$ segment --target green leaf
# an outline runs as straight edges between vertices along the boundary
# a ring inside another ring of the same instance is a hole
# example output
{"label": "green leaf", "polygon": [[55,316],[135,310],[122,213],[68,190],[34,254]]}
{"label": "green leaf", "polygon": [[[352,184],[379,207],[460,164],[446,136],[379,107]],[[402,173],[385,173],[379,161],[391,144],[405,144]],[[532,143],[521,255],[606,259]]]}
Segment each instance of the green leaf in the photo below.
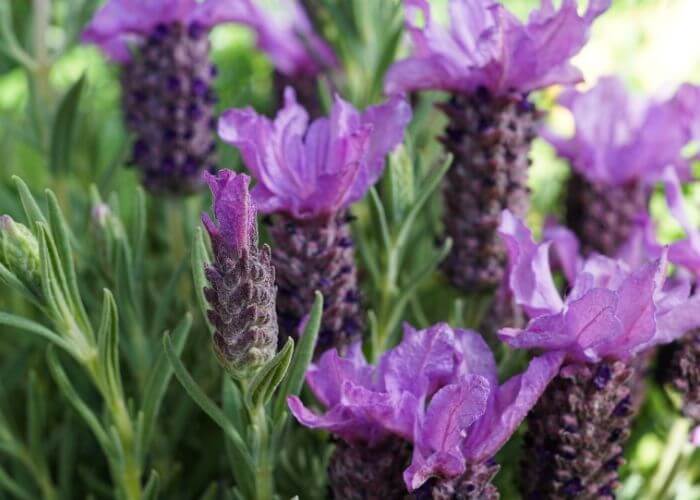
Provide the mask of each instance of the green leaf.
{"label": "green leaf", "polygon": [[173,313],[172,303],[181,275],[187,267],[187,259],[185,258],[178,267],[176,271],[172,274],[171,278],[160,296],[160,299],[153,315],[153,322],[150,330],[151,336],[155,336],[161,333],[165,328],[165,322]]}
{"label": "green leaf", "polygon": [[205,273],[205,268],[210,262],[206,245],[204,240],[202,227],[198,227],[195,231],[191,261],[195,293],[201,311],[212,335],[216,331],[209,321],[207,313],[208,308],[208,304],[204,294],[204,289],[209,286]]}
{"label": "green leaf", "polygon": [[439,186],[444,176],[452,163],[452,155],[448,154],[442,164],[430,174],[426,180],[421,183],[422,187],[419,196],[413,206],[404,220],[396,240],[396,247],[403,252],[411,232],[412,226],[423,207],[437,187]]}
{"label": "green leaf", "polygon": [[41,307],[35,294],[21,282],[17,276],[0,263],[0,281],[5,283],[9,287],[14,289],[35,305]]}
{"label": "green leaf", "polygon": [[143,500],[156,500],[158,497],[158,495],[160,484],[159,476],[156,470],[152,470],[148,480],[145,487],[143,495]]}
{"label": "green leaf", "polygon": [[12,178],[16,186],[27,221],[34,233],[38,232],[36,225],[39,222],[48,223],[33,195],[24,181],[17,176],[13,176]]}
{"label": "green leaf", "polygon": [[290,365],[294,349],[294,341],[290,336],[284,346],[277,355],[260,368],[253,378],[247,392],[245,397],[247,406],[252,409],[264,406],[270,399],[285,376]]}
{"label": "green leaf", "polygon": [[70,301],[72,310],[79,320],[82,329],[87,332],[91,332],[92,328],[80,296],[71,245],[71,241],[76,239],[72,235],[55,196],[52,191],[46,190],[47,203],[48,207],[49,225],[52,237],[56,247],[56,252],[60,261],[60,268],[65,278],[65,290]]}
{"label": "green leaf", "polygon": [[4,468],[0,467],[0,488],[2,488],[12,495],[15,498],[22,500],[34,500],[36,496],[27,491],[24,487],[17,482],[6,472]]}
{"label": "green leaf", "polygon": [[[161,404],[173,374],[173,370],[171,365],[168,361],[165,351],[161,351],[155,364],[148,377],[144,391],[142,409],[144,421],[142,433],[140,437],[143,449],[148,449]],[[192,323],[192,317],[190,313],[187,313],[174,330],[172,336],[172,341],[175,354],[180,356],[188,337]]]}
{"label": "green leaf", "polygon": [[280,418],[287,406],[286,400],[289,395],[299,395],[304,382],[304,379],[308,366],[313,358],[322,318],[323,308],[323,296],[320,292],[316,291],[313,305],[302,335],[295,350],[287,376],[283,382],[280,390],[275,402],[273,413],[275,420]]}
{"label": "green leaf", "polygon": [[28,447],[32,455],[38,458],[44,456],[45,448],[42,437],[46,414],[46,409],[45,404],[46,400],[46,396],[41,389],[36,373],[31,371],[28,378],[27,395],[27,439]]}
{"label": "green leaf", "polygon": [[72,146],[72,142],[75,126],[78,116],[78,107],[85,81],[84,73],[71,87],[66,93],[59,105],[53,123],[50,144],[50,167],[53,172],[68,172],[70,168]]}
{"label": "green leaf", "polygon": [[103,289],[103,299],[101,320],[97,338],[98,344],[98,352],[99,358],[98,371],[101,381],[105,384],[104,388],[112,394],[115,400],[123,399],[123,390],[122,386],[119,362],[119,348],[118,344],[119,336],[119,327],[117,307],[112,294],[108,289]]}
{"label": "green leaf", "polygon": [[379,226],[380,233],[382,236],[382,240],[385,247],[388,250],[392,248],[392,238],[385,210],[381,200],[375,188],[373,186],[370,190],[370,198]]}
{"label": "green leaf", "polygon": [[49,368],[54,380],[61,391],[70,403],[92,431],[106,455],[109,456],[113,455],[116,451],[113,447],[112,441],[105,430],[97,417],[79,395],[69,380],[58,359],[53,348],[49,347],[47,351],[47,360]]}
{"label": "green leaf", "polygon": [[414,274],[409,279],[407,283],[402,286],[402,292],[394,305],[390,318],[387,322],[386,331],[391,332],[391,338],[387,346],[383,346],[385,349],[396,344],[395,334],[400,330],[396,328],[400,321],[404,309],[406,305],[416,292],[419,287],[423,282],[423,280],[435,272],[441,261],[448,255],[452,245],[452,240],[447,238],[437,254]]}
{"label": "green leaf", "polygon": [[166,333],[163,338],[164,347],[167,358],[171,365],[177,378],[185,390],[194,402],[223,430],[225,434],[230,440],[237,454],[238,464],[242,467],[241,474],[254,474],[254,468],[252,460],[245,443],[231,421],[215,403],[208,397],[194,380],[180,360],[170,339],[170,336]]}
{"label": "green leaf", "polygon": [[73,346],[63,338],[53,331],[40,324],[28,319],[8,313],[0,312],[0,325],[16,328],[36,335],[49,341],[63,349],[70,354],[75,356],[76,354],[73,349]]}

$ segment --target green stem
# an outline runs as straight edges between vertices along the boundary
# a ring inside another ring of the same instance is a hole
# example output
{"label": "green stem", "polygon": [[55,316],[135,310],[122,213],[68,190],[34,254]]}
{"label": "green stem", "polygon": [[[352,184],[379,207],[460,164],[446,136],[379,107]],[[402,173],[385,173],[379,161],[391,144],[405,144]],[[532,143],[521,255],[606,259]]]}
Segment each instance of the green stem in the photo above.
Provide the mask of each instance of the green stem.
{"label": "green stem", "polygon": [[660,458],[658,467],[650,482],[649,494],[648,498],[658,500],[662,500],[667,498],[675,478],[681,469],[678,465],[683,458],[689,446],[688,441],[688,437],[691,426],[691,422],[687,419],[678,417],[674,423],[669,433],[666,446]]}
{"label": "green stem", "polygon": [[270,439],[265,410],[263,406],[259,406],[251,410],[251,420],[253,428],[253,432],[256,437],[257,451],[255,455],[256,461],[255,480],[256,500],[272,500],[274,496],[274,487],[272,471],[273,467],[271,458]]}

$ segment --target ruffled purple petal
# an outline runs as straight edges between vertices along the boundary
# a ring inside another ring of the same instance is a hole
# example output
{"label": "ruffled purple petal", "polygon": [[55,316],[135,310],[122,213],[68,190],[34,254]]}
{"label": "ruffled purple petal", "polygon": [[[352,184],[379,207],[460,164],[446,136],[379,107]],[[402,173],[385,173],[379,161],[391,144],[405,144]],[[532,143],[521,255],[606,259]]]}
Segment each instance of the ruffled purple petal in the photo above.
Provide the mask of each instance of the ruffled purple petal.
{"label": "ruffled purple petal", "polygon": [[373,377],[373,368],[367,364],[361,352],[360,344],[354,344],[346,357],[340,357],[334,348],[323,353],[317,364],[312,364],[306,374],[306,381],[316,398],[326,407],[330,408],[340,403],[343,384],[347,381],[351,381],[356,385],[360,385],[369,388],[374,388]]}
{"label": "ruffled purple petal", "polygon": [[465,458],[468,462],[477,463],[491,459],[510,438],[536,403],[548,385],[558,373],[565,357],[563,352],[553,352],[533,359],[524,373],[513,377],[491,394],[485,414],[469,429],[467,438],[462,442],[462,451]]}
{"label": "ruffled purple petal", "polygon": [[454,345],[455,341],[455,333],[448,325],[441,323],[424,330],[415,330],[409,324],[404,325],[404,339],[400,344],[382,357],[379,372],[387,392],[394,393],[408,392],[419,398],[431,395],[437,388],[449,382],[455,371],[456,361]]}
{"label": "ruffled purple petal", "polygon": [[260,115],[250,108],[226,111],[219,122],[219,133],[223,140],[237,147],[240,151],[244,162],[258,182],[253,191],[253,196],[260,210],[266,213],[284,212],[301,219],[336,213],[362,197],[370,186],[377,180],[383,168],[384,158],[402,139],[405,127],[410,119],[410,109],[403,98],[393,98],[384,105],[372,107],[361,113],[337,96],[329,118],[320,118],[309,125],[307,112],[297,104],[293,90],[289,87],[285,92],[285,105],[273,121]]}
{"label": "ruffled purple petal", "polygon": [[[410,57],[395,64],[388,72],[385,89],[388,94],[428,89],[469,92],[482,85],[497,94],[513,91],[527,92],[553,84],[575,83],[581,80],[581,73],[568,62],[587,42],[590,25],[609,6],[610,0],[598,0],[591,2],[585,16],[578,16],[576,0],[565,0],[560,9],[556,11],[549,0],[543,0],[540,10],[533,12],[527,24],[521,22],[495,0],[478,1],[449,0],[451,27],[447,29],[435,23],[431,16],[429,3],[423,0],[405,0],[407,29],[412,39],[414,50]],[[423,27],[415,20],[421,16],[425,21]]]}
{"label": "ruffled purple petal", "polygon": [[568,282],[572,284],[575,280],[575,278],[583,264],[580,254],[580,245],[578,240],[574,233],[567,228],[548,221],[544,228],[543,235],[545,241],[551,241],[551,245],[556,261],[563,272]]}
{"label": "ruffled purple petal", "polygon": [[480,334],[471,330],[455,329],[455,335],[456,339],[455,346],[457,353],[457,367],[456,376],[460,378],[468,374],[478,375],[484,377],[492,386],[496,386],[498,381],[498,373],[496,363],[492,352],[488,345]]}
{"label": "ruffled purple petal", "polygon": [[508,252],[508,281],[512,292],[518,304],[522,305],[528,314],[532,317],[560,311],[563,306],[562,300],[555,286],[549,265],[549,244],[536,245],[528,228],[510,212],[506,210],[502,216],[499,232]]}

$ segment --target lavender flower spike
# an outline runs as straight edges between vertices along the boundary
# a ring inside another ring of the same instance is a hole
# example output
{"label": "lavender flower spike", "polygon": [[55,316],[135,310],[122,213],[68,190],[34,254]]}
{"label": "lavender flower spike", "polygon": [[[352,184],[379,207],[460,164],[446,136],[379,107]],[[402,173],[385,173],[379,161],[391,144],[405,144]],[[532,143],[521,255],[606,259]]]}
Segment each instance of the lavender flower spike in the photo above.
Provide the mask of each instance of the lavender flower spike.
{"label": "lavender flower spike", "polygon": [[[667,369],[666,377],[683,397],[683,414],[700,425],[700,328],[690,331],[672,347],[669,366],[663,368]],[[672,244],[669,253],[669,260],[690,274],[692,282],[697,289],[700,278],[700,230],[691,223],[685,211],[682,189],[678,177],[674,171],[669,168],[664,173],[664,181],[666,189],[666,196],[671,212],[685,230],[687,238]],[[689,316],[698,312],[688,311]]]}
{"label": "lavender flower spike", "polygon": [[503,328],[498,335],[511,347],[563,354],[566,360],[561,375],[545,392],[528,419],[527,456],[539,458],[524,462],[523,485],[526,498],[553,498],[577,496],[584,498],[614,498],[614,490],[618,484],[618,468],[622,462],[622,447],[628,434],[633,402],[635,361],[652,346],[668,343],[700,324],[700,316],[692,313],[700,304],[700,295],[689,297],[690,287],[666,283],[667,248],[663,250],[661,257],[632,270],[624,262],[595,254],[584,261],[570,250],[576,247],[569,242],[567,251],[560,247],[557,253],[572,280],[568,295],[562,298],[554,285],[549,264],[549,243],[536,244],[527,228],[509,212],[504,212],[500,230],[509,252],[509,286],[516,300],[532,319],[525,329]]}
{"label": "lavender flower spike", "polygon": [[395,97],[383,104],[359,112],[337,96],[330,117],[318,119],[309,124],[308,114],[296,101],[293,89],[287,89],[285,105],[274,120],[259,115],[250,108],[229,110],[222,117],[219,124],[219,132],[222,139],[238,148],[247,167],[258,182],[251,194],[261,212],[273,215],[271,233],[275,246],[273,256],[279,288],[278,311],[282,332],[287,335],[295,335],[298,324],[311,307],[315,289],[323,292],[325,307],[317,353],[334,346],[342,351],[361,336],[362,326],[354,251],[349,224],[348,207],[360,199],[382,173],[386,154],[402,141],[404,129],[411,117],[410,108],[402,98]]}
{"label": "lavender flower spike", "polygon": [[83,40],[95,44],[111,59],[121,66],[122,99],[126,124],[135,137],[131,162],[142,171],[144,184],[151,191],[181,194],[195,190],[200,185],[201,171],[215,167],[215,144],[212,129],[215,125],[213,105],[216,99],[212,83],[217,69],[210,63],[208,33],[217,24],[241,19],[250,15],[242,2],[225,0],[109,0],[96,14],[83,33]]}
{"label": "lavender flower spike", "polygon": [[216,330],[213,339],[214,350],[220,362],[233,376],[240,377],[248,376],[273,357],[276,351],[278,335],[275,307],[274,269],[271,263],[270,248],[265,245],[259,248],[257,242],[256,212],[248,192],[249,176],[222,169],[216,176],[205,174],[214,198],[214,213],[218,222],[218,227],[205,213],[202,219],[210,237],[215,259],[206,269],[206,276],[211,286],[205,289],[205,296],[211,308],[208,312],[209,318]]}
{"label": "lavender flower spike", "polygon": [[301,102],[314,117],[321,115],[321,106],[318,95],[316,79],[319,74],[338,65],[338,60],[330,47],[315,31],[305,9],[299,0],[277,0],[273,6],[263,7],[264,1],[258,0],[238,0],[247,4],[250,14],[242,23],[253,29],[257,36],[257,47],[268,55],[275,68],[275,88],[281,103],[284,98],[284,90],[288,85],[294,88]]}
{"label": "lavender flower spike", "polygon": [[[497,233],[501,210],[508,209],[519,216],[524,216],[529,206],[527,179],[530,146],[536,135],[536,123],[540,115],[528,98],[529,92],[555,84],[575,83],[582,80],[581,72],[571,65],[570,60],[585,44],[591,24],[610,4],[610,0],[591,0],[583,17],[577,13],[577,0],[564,0],[557,11],[550,0],[542,0],[540,9],[533,11],[527,23],[522,23],[496,0],[449,0],[451,28],[440,26],[431,16],[428,0],[404,0],[407,16],[406,24],[413,43],[413,55],[393,65],[387,76],[385,90],[390,94],[423,90],[444,90],[451,93],[450,101],[439,105],[450,121],[441,141],[454,158],[452,168],[448,171],[444,188],[446,208],[444,219],[446,232],[453,240],[452,251],[442,266],[453,285],[465,291],[481,290],[492,291],[502,282],[505,268],[505,251]],[[422,17],[425,21],[422,28],[416,20]],[[509,304],[501,304],[501,309],[508,310]]]}
{"label": "lavender flower spike", "polygon": [[[297,397],[289,397],[289,407],[299,422],[308,427],[326,429],[341,439],[332,459],[329,473],[334,494],[337,498],[365,498],[361,495],[367,491],[377,492],[378,497],[401,498],[409,491],[414,499],[433,498],[497,499],[498,493],[490,481],[499,468],[490,460],[510,437],[559,369],[564,356],[556,353],[536,358],[524,373],[499,386],[493,355],[481,337],[473,331],[453,329],[444,323],[424,330],[416,330],[406,325],[403,341],[395,348],[383,354],[376,366],[367,365],[357,343],[344,358],[334,350],[327,351],[307,374],[307,382],[318,399],[327,409],[324,415],[313,414]],[[401,468],[405,468],[403,486],[400,482]],[[410,466],[407,459],[412,446]]]}
{"label": "lavender flower spike", "polygon": [[575,135],[570,138],[562,138],[545,130],[544,135],[555,148],[558,154],[570,162],[573,172],[567,193],[567,223],[580,238],[586,254],[594,251],[613,256],[628,239],[640,213],[646,213],[651,190],[650,185],[659,179],[663,170],[671,165],[685,178],[689,173],[689,161],[682,156],[682,149],[692,138],[691,122],[697,121],[697,112],[692,105],[692,86],[683,87],[671,98],[660,102],[629,95],[620,79],[609,77],[601,79],[594,88],[584,93],[571,89],[561,95],[559,102],[573,113],[576,125]]}

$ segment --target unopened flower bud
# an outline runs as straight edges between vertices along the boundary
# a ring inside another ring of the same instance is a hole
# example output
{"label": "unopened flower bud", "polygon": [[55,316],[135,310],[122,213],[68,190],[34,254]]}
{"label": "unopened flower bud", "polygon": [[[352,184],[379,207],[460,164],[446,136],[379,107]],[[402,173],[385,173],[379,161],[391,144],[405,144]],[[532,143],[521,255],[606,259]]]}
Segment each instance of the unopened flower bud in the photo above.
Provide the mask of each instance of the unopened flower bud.
{"label": "unopened flower bud", "polygon": [[17,276],[24,285],[33,290],[40,290],[40,266],[39,247],[37,239],[27,227],[20,223],[15,222],[9,215],[2,215],[0,219],[0,263]]}

